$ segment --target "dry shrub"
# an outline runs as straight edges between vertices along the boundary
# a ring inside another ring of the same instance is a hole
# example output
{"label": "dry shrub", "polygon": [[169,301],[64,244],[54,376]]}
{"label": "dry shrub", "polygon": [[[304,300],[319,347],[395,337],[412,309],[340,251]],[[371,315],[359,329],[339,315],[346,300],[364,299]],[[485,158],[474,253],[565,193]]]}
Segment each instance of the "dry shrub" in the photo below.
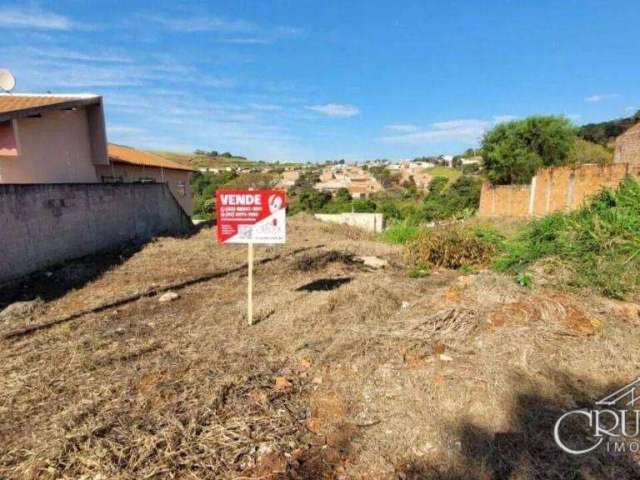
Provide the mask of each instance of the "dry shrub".
{"label": "dry shrub", "polygon": [[343,224],[331,224],[323,223],[321,226],[321,232],[336,235],[336,234],[347,238],[347,239],[356,241],[363,240],[371,240],[375,238],[375,235],[363,229],[354,226]]}
{"label": "dry shrub", "polygon": [[455,269],[467,265],[486,265],[497,252],[496,244],[488,239],[477,231],[465,229],[463,225],[453,224],[434,229],[424,230],[418,236],[407,243],[406,254],[411,264],[425,268],[441,267]]}
{"label": "dry shrub", "polygon": [[342,263],[346,265],[351,265],[357,262],[355,261],[353,253],[342,251],[332,250],[318,253],[302,255],[294,261],[294,269],[304,272],[323,269],[331,263]]}

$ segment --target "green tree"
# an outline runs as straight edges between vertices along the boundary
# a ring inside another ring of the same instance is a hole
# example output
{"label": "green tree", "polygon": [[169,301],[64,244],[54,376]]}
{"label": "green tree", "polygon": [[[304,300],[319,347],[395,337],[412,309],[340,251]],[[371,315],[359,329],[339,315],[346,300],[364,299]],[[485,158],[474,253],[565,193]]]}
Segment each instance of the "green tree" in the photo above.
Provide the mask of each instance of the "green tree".
{"label": "green tree", "polygon": [[578,137],[575,146],[570,155],[570,163],[575,165],[578,164],[592,164],[607,165],[613,163],[613,152],[602,145],[591,142]]}
{"label": "green tree", "polygon": [[403,193],[403,197],[406,199],[412,199],[417,198],[420,196],[418,192],[417,186],[412,176],[410,178],[402,183],[402,187],[404,188]]}
{"label": "green tree", "polygon": [[338,202],[342,203],[346,203],[351,202],[352,198],[352,197],[348,189],[344,188],[339,188],[341,189],[338,189],[335,195],[335,200]]}
{"label": "green tree", "polygon": [[383,215],[385,219],[389,220],[391,219],[398,220],[402,218],[402,215],[399,209],[394,202],[390,199],[384,199],[381,204],[380,210]]}
{"label": "green tree", "polygon": [[448,178],[443,176],[435,176],[429,185],[429,195],[436,195],[440,194],[444,191],[447,186],[448,182]]}
{"label": "green tree", "polygon": [[376,203],[370,199],[357,199],[352,202],[353,211],[360,213],[372,213],[376,211],[377,207]]}
{"label": "green tree", "polygon": [[564,117],[550,116],[534,116],[521,120],[513,121],[500,124],[485,134],[482,143],[482,151],[484,159],[484,164],[489,180],[495,184],[528,183],[539,168],[569,164],[571,151],[574,147],[576,139],[576,130],[572,123]]}
{"label": "green tree", "polygon": [[446,193],[447,201],[450,208],[454,211],[461,212],[465,210],[474,211],[479,207],[480,196],[481,192],[482,180],[477,177],[463,175],[456,180],[449,188]]}
{"label": "green tree", "polygon": [[325,205],[331,201],[331,194],[324,192],[319,192],[313,189],[307,189],[300,193],[298,197],[298,201],[300,209],[304,211],[308,211],[315,212],[321,210]]}
{"label": "green tree", "polygon": [[191,178],[191,186],[194,193],[194,208],[193,210],[194,216],[205,218],[213,218],[214,214],[215,198],[216,189],[238,177],[234,172],[224,172],[217,174],[207,173],[203,173],[196,171]]}
{"label": "green tree", "polygon": [[447,182],[445,177],[437,177],[433,179],[430,188],[430,193],[425,199],[422,206],[421,211],[422,218],[427,221],[442,220],[453,217],[461,217],[478,209],[480,196],[482,180],[477,177],[463,175],[456,180],[452,185],[446,188]]}

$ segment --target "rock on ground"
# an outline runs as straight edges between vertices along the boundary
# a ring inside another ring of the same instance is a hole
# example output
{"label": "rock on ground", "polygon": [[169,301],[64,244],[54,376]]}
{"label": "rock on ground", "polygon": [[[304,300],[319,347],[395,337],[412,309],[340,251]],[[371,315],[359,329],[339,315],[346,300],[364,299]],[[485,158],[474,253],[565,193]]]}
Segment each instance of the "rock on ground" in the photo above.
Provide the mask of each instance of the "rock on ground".
{"label": "rock on ground", "polygon": [[388,266],[388,261],[384,259],[374,256],[358,256],[357,259],[362,261],[365,266],[375,269],[379,269]]}
{"label": "rock on ground", "polygon": [[169,291],[160,296],[158,300],[160,303],[164,303],[173,301],[179,298],[180,296],[179,294],[175,292]]}

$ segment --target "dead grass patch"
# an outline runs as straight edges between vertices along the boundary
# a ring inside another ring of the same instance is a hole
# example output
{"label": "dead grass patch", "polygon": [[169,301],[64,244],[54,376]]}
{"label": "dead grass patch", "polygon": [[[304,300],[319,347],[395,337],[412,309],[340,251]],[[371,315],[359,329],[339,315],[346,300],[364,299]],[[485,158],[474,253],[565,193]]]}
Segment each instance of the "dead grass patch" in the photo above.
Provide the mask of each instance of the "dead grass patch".
{"label": "dead grass patch", "polygon": [[[290,249],[325,243],[310,256],[312,269],[298,269],[296,259],[284,257],[256,266],[255,310],[265,312],[258,324],[248,328],[243,318],[246,297],[244,268],[226,276],[183,286],[180,301],[163,304],[149,297],[82,316],[82,322],[69,322],[0,341],[0,478],[17,479],[81,478],[126,480],[136,478],[392,479],[407,478],[537,480],[547,478],[636,479],[637,459],[599,456],[592,462],[569,462],[557,455],[549,429],[559,412],[584,404],[638,376],[640,330],[634,305],[516,285],[511,278],[488,271],[462,276],[448,269],[414,280],[395,268],[367,271],[324,257],[330,251],[389,257],[397,253],[396,247],[346,239],[339,231],[323,233],[315,221],[295,218],[290,221]],[[236,268],[245,261],[245,248],[220,248],[197,236],[186,240],[163,239],[95,281],[46,304],[34,314],[39,323],[77,307],[185,279],[213,270]],[[348,276],[353,280],[331,291],[295,291],[298,287],[320,279]],[[181,251],[188,260],[183,272],[178,267]],[[282,249],[261,250],[259,255],[272,256]],[[144,275],[143,263],[154,269]]]}
{"label": "dead grass patch", "polygon": [[456,269],[463,266],[486,265],[493,258],[497,251],[496,245],[479,236],[474,232],[461,225],[453,224],[447,226],[431,229],[425,229],[415,238],[409,241],[406,246],[407,258],[410,264],[419,266],[423,268],[447,268]]}

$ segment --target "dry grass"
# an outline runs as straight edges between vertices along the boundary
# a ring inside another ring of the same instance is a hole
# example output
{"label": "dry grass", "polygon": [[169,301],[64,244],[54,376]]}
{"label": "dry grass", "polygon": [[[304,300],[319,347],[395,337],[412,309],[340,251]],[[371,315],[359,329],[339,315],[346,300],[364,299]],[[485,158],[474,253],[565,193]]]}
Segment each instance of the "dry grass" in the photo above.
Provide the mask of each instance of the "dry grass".
{"label": "dry grass", "polygon": [[450,268],[455,269],[465,266],[471,266],[486,265],[495,256],[497,249],[495,244],[479,236],[472,230],[461,224],[453,224],[436,228],[423,230],[414,238],[406,243],[407,257],[409,262],[422,268]]}
{"label": "dry grass", "polygon": [[[280,478],[444,479],[637,478],[637,459],[632,456],[613,457],[601,452],[589,457],[563,457],[553,443],[549,426],[564,409],[586,404],[638,376],[640,321],[636,305],[518,286],[510,278],[489,272],[464,277],[450,271],[439,271],[428,277],[411,280],[402,269],[368,271],[346,260],[352,255],[378,255],[399,263],[402,249],[370,240],[357,240],[302,216],[290,221],[288,246],[259,250],[258,257],[286,254],[277,260],[256,267],[254,296],[259,323],[249,328],[244,319],[245,280],[242,271],[182,288],[178,300],[164,305],[151,296],[15,338],[0,340],[0,478],[16,479],[55,478]],[[218,247],[208,229],[189,239],[162,239],[149,245],[95,279],[45,303],[10,328],[46,322],[94,304],[245,262],[246,251],[241,246]],[[306,291],[299,288],[313,282],[338,278],[351,279],[331,291]],[[321,242],[325,248],[293,255],[286,253]],[[10,327],[0,324],[0,335]]]}

